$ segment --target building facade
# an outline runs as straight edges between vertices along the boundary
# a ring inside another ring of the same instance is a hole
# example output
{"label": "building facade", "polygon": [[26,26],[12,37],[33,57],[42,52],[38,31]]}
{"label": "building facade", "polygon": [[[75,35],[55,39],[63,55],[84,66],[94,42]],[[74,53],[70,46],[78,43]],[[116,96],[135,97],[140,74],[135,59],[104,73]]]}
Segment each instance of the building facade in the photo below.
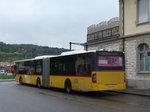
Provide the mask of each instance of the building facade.
{"label": "building facade", "polygon": [[150,1],[148,0],[119,0],[120,6],[120,17],[118,18],[114,18],[109,21],[100,23],[96,25],[92,25],[88,28],[87,41],[84,45],[87,50],[98,49],[111,49],[119,51],[124,51],[125,53],[126,67],[126,73],[127,85],[131,87],[143,89],[150,89],[150,58],[147,54],[150,50]]}

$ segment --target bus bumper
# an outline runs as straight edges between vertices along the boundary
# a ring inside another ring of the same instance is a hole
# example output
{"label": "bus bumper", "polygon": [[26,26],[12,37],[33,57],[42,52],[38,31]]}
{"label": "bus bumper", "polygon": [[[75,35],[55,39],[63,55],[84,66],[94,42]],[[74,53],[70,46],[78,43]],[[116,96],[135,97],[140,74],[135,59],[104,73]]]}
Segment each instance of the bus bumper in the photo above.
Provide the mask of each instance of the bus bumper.
{"label": "bus bumper", "polygon": [[100,91],[113,90],[122,90],[126,89],[126,84],[124,83],[122,84],[118,84],[114,85],[116,84],[112,85],[108,85],[98,84],[92,84],[92,91]]}

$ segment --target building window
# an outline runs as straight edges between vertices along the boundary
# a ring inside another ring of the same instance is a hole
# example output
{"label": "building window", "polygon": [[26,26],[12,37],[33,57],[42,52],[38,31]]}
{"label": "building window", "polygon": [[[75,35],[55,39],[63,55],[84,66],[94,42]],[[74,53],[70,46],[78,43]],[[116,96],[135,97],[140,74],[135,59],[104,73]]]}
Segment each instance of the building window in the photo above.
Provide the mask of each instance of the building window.
{"label": "building window", "polygon": [[138,24],[148,22],[149,20],[149,0],[137,0],[137,13],[138,17],[137,15],[138,23]]}
{"label": "building window", "polygon": [[149,71],[149,56],[148,58],[147,53],[149,50],[149,46],[146,44],[142,44],[139,46],[139,50],[140,62],[140,69],[141,73],[143,71]]}

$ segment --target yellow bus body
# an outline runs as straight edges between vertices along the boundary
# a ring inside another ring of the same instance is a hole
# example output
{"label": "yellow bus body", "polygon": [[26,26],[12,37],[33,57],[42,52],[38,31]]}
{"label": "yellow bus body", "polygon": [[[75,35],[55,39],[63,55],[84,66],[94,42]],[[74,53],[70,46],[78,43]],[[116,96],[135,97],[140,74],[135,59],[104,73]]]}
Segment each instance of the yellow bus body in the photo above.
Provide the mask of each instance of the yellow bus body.
{"label": "yellow bus body", "polygon": [[[41,84],[43,84],[43,82],[42,82],[42,75],[25,75],[25,74],[18,74],[16,75],[15,80],[16,80],[16,82],[19,82],[19,78],[22,77],[22,83],[26,84],[37,85],[37,79],[39,78],[41,82]],[[42,86],[42,85],[41,86]]]}
{"label": "yellow bus body", "polygon": [[[98,91],[113,90],[117,90],[126,89],[125,78],[124,76],[125,72],[123,71],[93,71],[92,74],[96,74],[96,83],[92,82],[92,76],[68,76],[50,75],[49,78],[49,87],[61,88],[64,89],[65,87],[65,82],[68,78],[71,82],[72,88],[72,90],[78,91],[82,91],[86,92],[91,91]],[[42,75],[23,75],[17,74],[16,77],[16,81],[19,82],[19,78],[22,77],[22,82],[27,84],[36,85],[37,83],[37,78],[40,78],[41,83],[41,87],[43,84],[42,79]]]}
{"label": "yellow bus body", "polygon": [[97,81],[96,83],[92,83],[92,89],[93,91],[104,90],[119,90],[126,89],[125,76],[125,72],[123,71],[103,71],[99,72],[93,72],[93,74],[95,73],[96,75]]}

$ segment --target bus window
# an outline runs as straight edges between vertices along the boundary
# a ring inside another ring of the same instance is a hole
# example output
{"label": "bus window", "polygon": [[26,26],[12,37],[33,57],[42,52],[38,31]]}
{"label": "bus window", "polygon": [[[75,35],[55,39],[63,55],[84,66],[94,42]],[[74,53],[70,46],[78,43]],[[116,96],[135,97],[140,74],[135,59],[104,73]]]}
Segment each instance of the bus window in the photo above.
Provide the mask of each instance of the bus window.
{"label": "bus window", "polygon": [[42,72],[42,66],[40,64],[36,64],[38,65],[35,65],[35,74],[40,75]]}
{"label": "bus window", "polygon": [[86,65],[85,63],[83,66],[83,72],[87,72]]}
{"label": "bus window", "polygon": [[89,63],[87,66],[87,73],[91,73],[91,65]]}
{"label": "bus window", "polygon": [[37,60],[39,61],[34,61],[34,65],[33,63],[34,69],[33,70],[35,75],[42,75],[43,69],[42,68],[43,64],[42,66],[42,60]]}
{"label": "bus window", "polygon": [[76,64],[76,75],[79,76],[90,76],[91,75],[91,71],[92,59],[92,55],[89,53],[85,53],[87,54],[81,54],[77,55],[77,58],[75,66]]}
{"label": "bus window", "polygon": [[34,75],[32,74],[37,75],[42,75],[42,65],[41,60],[37,60],[39,61],[28,61],[16,63],[17,69],[16,73],[17,72],[19,74],[27,74],[30,75],[30,74]]}
{"label": "bus window", "polygon": [[49,61],[51,62],[50,65],[50,73],[53,75],[73,75],[71,76],[75,75],[75,71],[74,73],[75,69],[74,65],[75,61],[75,57],[73,56],[69,56],[65,57],[67,56],[64,56],[60,57],[53,58]]}

